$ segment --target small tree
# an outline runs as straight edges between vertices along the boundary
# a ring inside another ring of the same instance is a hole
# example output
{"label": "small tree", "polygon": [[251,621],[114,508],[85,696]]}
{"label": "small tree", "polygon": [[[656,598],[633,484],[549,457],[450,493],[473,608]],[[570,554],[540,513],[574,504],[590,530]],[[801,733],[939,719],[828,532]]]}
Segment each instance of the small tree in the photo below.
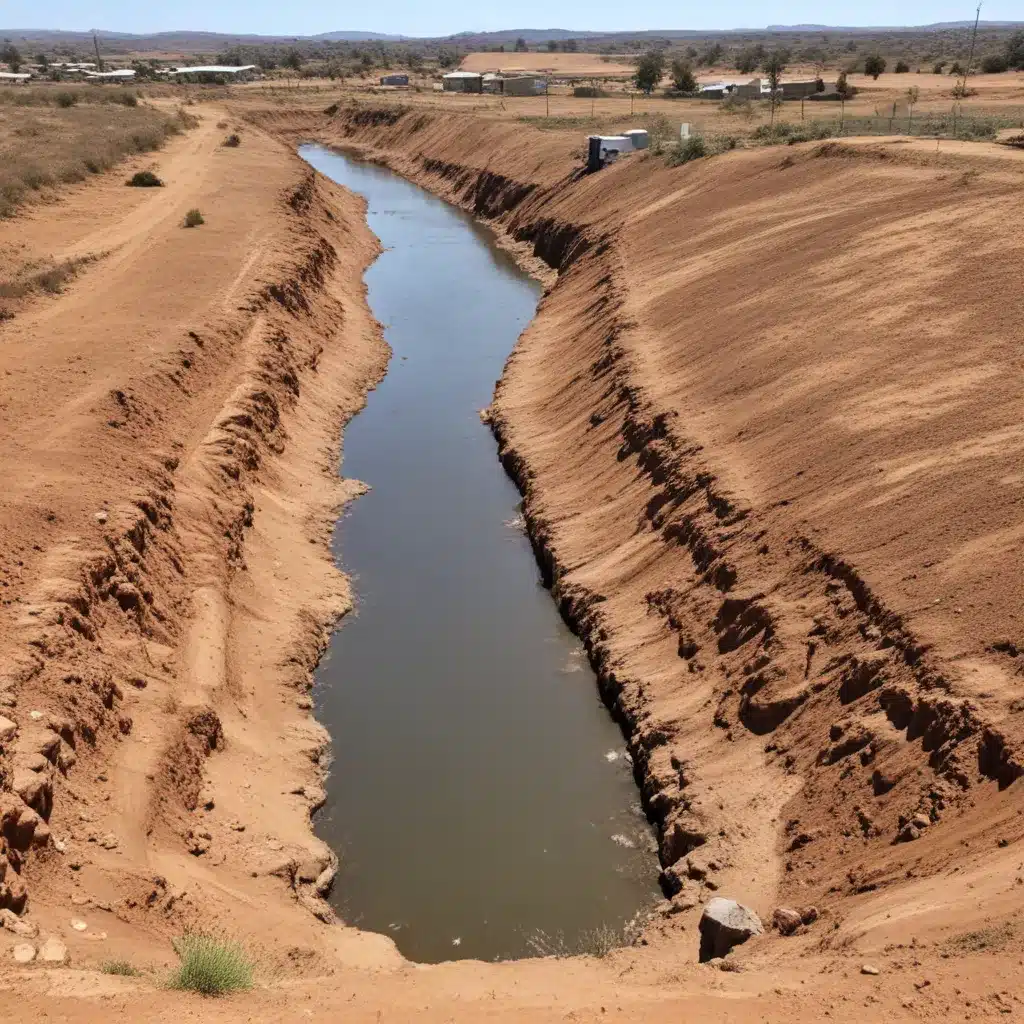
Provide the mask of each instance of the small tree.
{"label": "small tree", "polygon": [[527,52],[528,48],[527,44],[524,38],[520,37],[515,41],[514,52]]}
{"label": "small tree", "polygon": [[293,48],[286,55],[283,61],[283,66],[287,67],[293,70],[298,71],[302,66],[303,61],[301,56],[297,50]]}
{"label": "small tree", "polygon": [[854,87],[849,84],[846,71],[844,69],[838,76],[836,84],[836,92],[840,99],[844,101],[852,98],[855,93]]}
{"label": "small tree", "polygon": [[638,59],[634,76],[635,83],[640,90],[649,95],[660,82],[664,71],[664,56],[660,50],[652,50],[644,54]]}
{"label": "small tree", "polygon": [[1015,70],[1024,70],[1024,31],[1016,31],[1007,42],[1006,49],[1006,58],[1009,67]]}
{"label": "small tree", "polygon": [[907,73],[910,71],[910,66],[906,61],[900,60],[895,64],[894,72],[898,74]]}
{"label": "small tree", "polygon": [[547,49],[549,53],[553,53],[558,51],[558,44],[557,40],[552,39],[547,41]]}
{"label": "small tree", "polygon": [[869,75],[876,81],[885,70],[887,65],[885,60],[879,54],[872,54],[865,59],[865,74]]}
{"label": "small tree", "polygon": [[944,73],[945,63],[944,61],[939,61],[934,64],[933,69],[933,74],[940,75]]}
{"label": "small tree", "polygon": [[778,50],[767,56],[762,64],[762,70],[767,77],[770,90],[771,116],[771,124],[774,124],[775,109],[781,98],[781,92],[782,76],[786,67],[786,56],[782,51]]}
{"label": "small tree", "polygon": [[1005,55],[1001,54],[991,54],[983,58],[981,62],[981,69],[983,73],[989,74],[1002,73],[1009,70],[1009,63]]}
{"label": "small tree", "polygon": [[676,57],[670,67],[670,74],[674,89],[682,93],[693,93],[697,91],[698,84],[689,61]]}
{"label": "small tree", "polygon": [[7,41],[0,49],[0,59],[9,66],[12,72],[17,72],[23,63],[22,57],[19,50],[11,43]]}
{"label": "small tree", "polygon": [[571,38],[565,41],[564,48],[565,52],[577,52],[578,48],[577,39]]}
{"label": "small tree", "polygon": [[919,98],[920,92],[919,88],[915,85],[907,89],[906,94],[909,112],[909,128],[912,132],[912,126],[913,110]]}

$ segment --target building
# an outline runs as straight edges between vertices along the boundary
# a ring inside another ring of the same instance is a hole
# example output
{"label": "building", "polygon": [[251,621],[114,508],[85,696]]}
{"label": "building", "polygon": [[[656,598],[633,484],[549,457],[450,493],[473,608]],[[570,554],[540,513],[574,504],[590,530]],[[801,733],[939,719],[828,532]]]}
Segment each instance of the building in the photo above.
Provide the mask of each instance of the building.
{"label": "building", "polygon": [[84,71],[83,73],[88,81],[108,81],[121,82],[134,80],[136,76],[136,71],[131,69],[119,69],[106,72],[102,72]]}
{"label": "building", "polygon": [[200,66],[179,67],[168,73],[179,80],[195,82],[214,83],[241,82],[250,80],[259,69],[258,65],[232,66],[209,65]]}
{"label": "building", "polygon": [[815,79],[781,83],[780,88],[783,100],[791,100],[802,99],[815,94],[820,91],[826,91],[823,89],[819,89],[819,80]]}
{"label": "building", "polygon": [[502,77],[501,82],[501,94],[508,96],[528,96],[543,95],[547,88],[547,80],[544,76],[524,75],[510,77]]}
{"label": "building", "polygon": [[409,78],[408,74],[402,74],[396,73],[383,76],[379,80],[381,86],[406,87],[409,85]]}
{"label": "building", "polygon": [[471,93],[481,93],[483,89],[483,76],[479,73],[464,71],[453,71],[442,76],[442,84],[444,91]]}
{"label": "building", "polygon": [[14,85],[21,84],[28,81],[32,77],[31,73],[23,72],[18,73],[12,72],[0,72],[0,84],[10,84]]}

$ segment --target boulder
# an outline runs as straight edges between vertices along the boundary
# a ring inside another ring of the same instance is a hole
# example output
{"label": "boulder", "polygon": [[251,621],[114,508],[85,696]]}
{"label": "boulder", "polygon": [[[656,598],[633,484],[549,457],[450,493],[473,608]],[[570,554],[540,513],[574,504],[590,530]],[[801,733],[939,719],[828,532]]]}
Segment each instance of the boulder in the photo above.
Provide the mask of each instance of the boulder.
{"label": "boulder", "polygon": [[36,948],[30,943],[19,943],[13,947],[13,957],[15,962],[23,964],[32,962],[36,955]]}
{"label": "boulder", "polygon": [[713,958],[725,956],[734,947],[754,936],[763,934],[763,925],[755,912],[733,900],[717,897],[710,900],[705,907],[699,923],[700,937],[700,961],[705,962]]}
{"label": "boulder", "polygon": [[0,927],[17,936],[24,938],[35,938],[38,934],[38,926],[31,922],[23,920],[10,909],[0,909]]}
{"label": "boulder", "polygon": [[13,740],[18,731],[18,727],[16,723],[4,716],[0,716],[0,743],[6,744]]}

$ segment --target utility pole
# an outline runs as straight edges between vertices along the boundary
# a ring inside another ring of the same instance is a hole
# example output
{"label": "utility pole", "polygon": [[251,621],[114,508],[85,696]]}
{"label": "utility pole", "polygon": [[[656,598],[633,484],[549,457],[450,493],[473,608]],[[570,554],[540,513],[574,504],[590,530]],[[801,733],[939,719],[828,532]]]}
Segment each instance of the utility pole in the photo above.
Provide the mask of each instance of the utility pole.
{"label": "utility pole", "polygon": [[971,43],[968,60],[963,75],[962,83],[959,92],[960,97],[966,96],[967,88],[967,79],[972,67],[973,58],[975,51],[976,40],[982,4],[982,0],[979,0],[972,34]]}
{"label": "utility pole", "polygon": [[104,68],[100,53],[96,31],[94,29],[93,33],[93,37],[95,53],[97,60],[97,67],[99,72],[103,72]]}

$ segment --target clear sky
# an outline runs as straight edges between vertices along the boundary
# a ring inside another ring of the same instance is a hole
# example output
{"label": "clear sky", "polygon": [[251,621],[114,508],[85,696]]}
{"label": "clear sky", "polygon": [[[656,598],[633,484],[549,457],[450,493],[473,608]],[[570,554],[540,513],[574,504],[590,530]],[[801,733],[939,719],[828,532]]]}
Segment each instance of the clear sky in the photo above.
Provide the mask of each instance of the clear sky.
{"label": "clear sky", "polygon": [[[416,36],[438,36],[463,31],[555,27],[576,30],[705,29],[826,22],[848,25],[914,25],[970,19],[974,14],[974,0],[899,0],[864,0],[856,5],[824,5],[818,0],[788,0],[768,5],[750,0],[735,0],[728,4],[696,3],[683,5],[669,0],[649,0],[641,6],[607,0],[521,0],[514,4],[484,4],[476,0],[396,0],[343,4],[317,0],[283,3],[279,0],[178,0],[172,3],[141,3],[136,0],[55,0],[0,0],[0,26],[6,28],[103,29],[138,33],[181,29],[283,35],[305,35],[344,29]],[[982,11],[984,20],[1024,20],[1024,4],[1019,0],[987,0]]]}

